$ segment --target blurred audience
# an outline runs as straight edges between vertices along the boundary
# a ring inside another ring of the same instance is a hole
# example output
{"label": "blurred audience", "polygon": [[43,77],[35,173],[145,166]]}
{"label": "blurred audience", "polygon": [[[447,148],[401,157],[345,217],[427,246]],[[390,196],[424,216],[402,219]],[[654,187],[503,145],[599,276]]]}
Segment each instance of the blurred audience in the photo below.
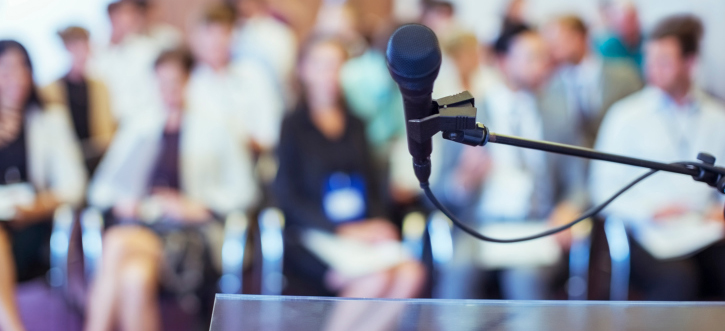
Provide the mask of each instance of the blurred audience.
{"label": "blurred audience", "polygon": [[349,112],[344,102],[339,75],[347,56],[346,47],[333,39],[320,39],[311,41],[303,52],[299,70],[303,96],[296,110],[284,119],[279,150],[280,167],[275,184],[276,197],[286,216],[285,239],[285,269],[293,283],[295,279],[302,281],[306,290],[352,297],[382,297],[411,298],[420,294],[425,276],[424,268],[416,262],[409,261],[381,270],[374,271],[357,277],[350,277],[326,264],[302,243],[302,238],[308,231],[315,230],[333,234],[339,238],[373,246],[401,240],[399,230],[385,218],[385,208],[369,146],[366,140],[364,123]]}
{"label": "blurred audience", "polygon": [[[596,145],[598,150],[664,162],[693,159],[699,152],[706,151],[719,158],[725,157],[725,109],[722,104],[704,93],[693,83],[692,76],[698,57],[703,28],[699,20],[691,16],[674,16],[660,22],[652,31],[645,45],[645,67],[647,87],[615,104],[604,120]],[[647,300],[696,300],[704,280],[718,291],[718,297],[723,298],[725,246],[721,244],[723,226],[722,199],[718,199],[712,189],[685,176],[674,174],[658,174],[653,178],[640,183],[609,207],[606,211],[608,215],[623,219],[631,231],[631,278],[634,285],[643,292]],[[592,162],[591,189],[594,202],[601,203],[632,180],[644,173],[641,169],[608,163]],[[666,241],[666,247],[656,244],[658,239]]]}
{"label": "blurred audience", "polygon": [[641,71],[643,64],[643,56],[642,49],[643,37],[637,7],[631,0],[604,0],[601,8],[606,27],[605,33],[597,39],[597,45],[599,52],[603,57],[608,58],[626,59],[631,60]]}
{"label": "blurred audience", "polygon": [[71,57],[71,68],[65,76],[45,87],[41,90],[41,94],[46,103],[62,105],[69,111],[76,137],[81,143],[87,171],[91,176],[112,139],[114,134],[116,123],[111,112],[110,95],[104,83],[88,76],[87,65],[90,55],[89,32],[83,28],[71,26],[58,33]]}
{"label": "blurred audience", "polygon": [[[151,113],[138,121],[127,123],[119,132],[90,187],[89,200],[92,205],[103,210],[110,210],[116,224],[130,224],[111,227],[104,237],[104,258],[92,292],[88,325],[88,330],[111,330],[117,323],[124,330],[150,330],[158,328],[157,288],[161,279],[163,288],[180,296],[193,294],[201,285],[204,270],[218,245],[220,238],[206,238],[202,230],[214,225],[213,220],[221,218],[234,211],[245,211],[255,202],[256,190],[249,157],[238,145],[236,139],[217,118],[201,112],[189,112],[184,100],[192,64],[191,56],[181,51],[169,51],[161,54],[155,65],[157,78],[164,105],[162,111]],[[163,259],[179,254],[186,256],[180,260]]]}
{"label": "blurred audience", "polygon": [[0,199],[2,203],[0,231],[0,327],[4,330],[23,330],[15,300],[15,283],[44,275],[49,265],[47,253],[52,226],[52,217],[55,210],[64,203],[77,207],[82,203],[86,180],[81,151],[72,129],[72,122],[64,110],[55,106],[46,106],[41,100],[33,82],[32,66],[26,49],[18,42],[3,39],[0,43]]}
{"label": "blurred audience", "polygon": [[[564,16],[556,19],[546,26],[545,33],[553,59],[559,68],[550,81],[543,97],[542,106],[544,125],[553,136],[544,136],[548,140],[593,148],[600,123],[606,112],[615,102],[641,89],[642,83],[636,68],[630,62],[603,58],[591,51],[587,27],[581,19],[575,16]],[[565,136],[575,139],[568,141]]]}
{"label": "blurred audience", "polygon": [[284,112],[283,98],[280,90],[275,87],[275,79],[266,72],[260,62],[250,59],[242,59],[236,62],[231,60],[231,52],[235,14],[230,7],[223,5],[213,5],[208,7],[200,20],[191,32],[190,43],[197,62],[192,73],[188,92],[189,110],[222,119],[229,129],[237,136],[238,148],[250,148],[256,152],[270,151],[276,146],[280,131],[280,125]]}
{"label": "blurred audience", "polygon": [[[29,55],[17,41],[0,40],[0,330],[23,330],[15,300],[15,283],[44,275],[47,270],[52,213],[63,204],[81,208],[84,196],[107,217],[102,263],[92,285],[86,323],[87,330],[151,330],[160,329],[159,295],[171,292],[191,313],[198,313],[208,278],[217,277],[222,242],[220,220],[235,212],[248,212],[271,201],[285,211],[285,270],[289,293],[410,299],[422,295],[427,270],[404,252],[397,222],[408,209],[426,209],[408,154],[401,92],[388,73],[385,51],[397,17],[421,22],[437,34],[444,57],[432,97],[439,98],[469,90],[476,99],[479,120],[494,132],[575,145],[664,162],[692,159],[703,150],[725,158],[725,107],[692,83],[703,33],[702,24],[693,16],[673,16],[659,23],[645,41],[635,4],[628,0],[605,0],[601,7],[606,30],[600,35],[577,16],[558,16],[543,26],[541,34],[528,26],[527,0],[500,1],[336,0],[306,2],[275,0],[231,0],[208,5],[184,35],[158,19],[154,0],[115,0],[106,7],[111,28],[109,42],[99,46],[90,43],[92,32],[73,25],[58,33],[72,61],[67,73],[41,90],[35,89]],[[550,226],[571,222],[591,203],[601,203],[643,172],[639,169],[497,145],[474,149],[446,141],[434,136],[432,185],[443,203],[478,229],[499,225]],[[650,300],[696,300],[705,292],[725,299],[725,253],[722,203],[707,186],[680,175],[661,174],[638,185],[607,209],[606,217],[624,220],[630,235],[632,282]],[[496,275],[504,299],[552,299],[554,262],[492,267],[481,261],[481,244],[455,230],[454,256],[437,281],[443,297],[479,298],[485,275]],[[327,252],[357,263],[378,253],[394,258],[364,262],[356,274],[345,269]],[[568,232],[556,237],[553,261],[572,244]],[[485,22],[464,8],[485,8],[498,17]],[[363,254],[355,255],[351,247],[363,247]],[[85,193],[88,173],[94,178]],[[326,241],[329,252],[317,251]],[[401,8],[415,9],[409,13],[395,12]]]}

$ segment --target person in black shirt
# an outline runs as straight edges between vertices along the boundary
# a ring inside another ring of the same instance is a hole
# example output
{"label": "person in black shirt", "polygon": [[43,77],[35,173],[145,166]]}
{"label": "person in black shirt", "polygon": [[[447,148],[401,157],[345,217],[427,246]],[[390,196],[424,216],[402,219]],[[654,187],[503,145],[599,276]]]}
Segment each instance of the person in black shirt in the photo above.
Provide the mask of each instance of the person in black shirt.
{"label": "person in black shirt", "polygon": [[339,78],[340,69],[346,60],[347,52],[341,44],[331,39],[312,41],[303,53],[300,68],[300,76],[304,96],[297,109],[284,120],[279,148],[279,169],[274,186],[275,196],[286,217],[285,242],[285,267],[291,280],[304,282],[304,288],[313,289],[317,293],[334,293],[348,297],[389,297],[408,298],[417,296],[424,281],[425,271],[419,263],[407,260],[389,268],[358,277],[345,276],[325,263],[306,247],[302,238],[308,230],[316,230],[350,240],[371,244],[398,241],[400,237],[398,229],[385,218],[384,202],[378,185],[370,151],[366,141],[364,124],[347,110],[342,99]]}
{"label": "person in black shirt", "polygon": [[0,295],[0,330],[23,330],[14,299],[14,289],[15,283],[44,275],[48,268],[49,242],[52,226],[51,221],[54,211],[63,204],[78,205],[82,199],[86,180],[81,161],[80,149],[72,133],[66,113],[52,107],[44,107],[33,85],[32,68],[27,51],[20,43],[8,40],[0,40],[0,206]]}
{"label": "person in black shirt", "polygon": [[61,105],[69,111],[76,137],[81,143],[88,173],[92,175],[114,136],[116,124],[111,111],[109,92],[104,83],[89,76],[86,69],[90,54],[89,35],[88,31],[80,27],[71,26],[58,33],[71,57],[71,68],[65,76],[45,87],[40,91],[45,102]]}

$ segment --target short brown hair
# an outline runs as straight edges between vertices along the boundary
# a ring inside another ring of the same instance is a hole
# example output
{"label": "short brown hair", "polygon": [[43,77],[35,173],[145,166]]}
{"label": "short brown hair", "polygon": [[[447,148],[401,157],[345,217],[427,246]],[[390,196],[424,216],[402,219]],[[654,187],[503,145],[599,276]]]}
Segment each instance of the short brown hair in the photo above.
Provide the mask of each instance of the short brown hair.
{"label": "short brown hair", "polygon": [[149,2],[146,0],[118,0],[110,3],[107,7],[107,11],[109,15],[110,15],[122,6],[126,4],[134,5],[133,6],[142,12],[146,12],[149,6]]}
{"label": "short brown hair", "polygon": [[172,50],[167,50],[161,53],[157,58],[154,63],[154,68],[157,69],[162,65],[168,63],[175,63],[179,65],[187,74],[190,74],[192,69],[194,65],[194,60],[191,54],[188,50],[184,49],[174,49]]}
{"label": "short brown hair", "polygon": [[227,4],[213,4],[215,5],[208,6],[204,12],[201,18],[201,23],[206,25],[211,24],[221,24],[230,26],[234,25],[236,20],[236,16],[234,11],[232,7]]}
{"label": "short brown hair", "polygon": [[687,57],[697,55],[700,48],[700,40],[704,33],[704,28],[700,19],[692,15],[677,15],[665,19],[658,24],[649,36],[649,40],[659,40],[672,37],[679,42],[683,56]]}
{"label": "short brown hair", "polygon": [[468,32],[460,32],[453,34],[447,38],[443,38],[442,42],[442,46],[443,50],[447,53],[455,56],[460,52],[468,47],[479,47],[479,42],[475,34]]}
{"label": "short brown hair", "polygon": [[588,36],[588,28],[586,24],[580,17],[573,15],[565,15],[567,16],[562,16],[558,18],[553,22],[560,25],[569,30],[579,33],[584,36]]}
{"label": "short brown hair", "polygon": [[68,43],[74,41],[81,40],[85,41],[89,40],[90,35],[88,30],[84,28],[77,26],[70,26],[58,32],[58,36],[61,38],[64,43]]}

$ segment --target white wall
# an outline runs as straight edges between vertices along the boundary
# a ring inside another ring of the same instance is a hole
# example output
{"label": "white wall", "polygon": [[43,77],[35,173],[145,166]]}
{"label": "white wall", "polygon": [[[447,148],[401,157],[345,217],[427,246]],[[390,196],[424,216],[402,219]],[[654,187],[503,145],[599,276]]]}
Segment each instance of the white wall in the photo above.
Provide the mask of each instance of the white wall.
{"label": "white wall", "polygon": [[94,41],[106,41],[109,31],[106,12],[106,7],[110,0],[0,0],[0,39],[14,39],[22,43],[29,51],[34,66],[36,79],[40,85],[48,83],[64,74],[69,64],[69,59],[56,32],[72,24],[81,26],[90,30]]}

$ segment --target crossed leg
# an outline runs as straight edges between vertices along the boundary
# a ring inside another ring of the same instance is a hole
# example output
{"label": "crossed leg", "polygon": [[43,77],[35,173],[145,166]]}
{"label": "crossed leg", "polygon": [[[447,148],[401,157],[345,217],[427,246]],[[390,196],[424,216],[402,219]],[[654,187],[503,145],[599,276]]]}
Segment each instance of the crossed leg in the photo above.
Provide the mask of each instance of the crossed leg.
{"label": "crossed leg", "polygon": [[121,330],[146,330],[151,331],[160,329],[160,316],[158,302],[159,267],[162,261],[162,245],[156,234],[145,228],[138,226],[118,226],[108,230],[104,237],[104,249],[102,262],[91,291],[86,327],[87,331],[111,331],[118,324]]}
{"label": "crossed leg", "polygon": [[0,330],[17,331],[24,330],[20,317],[15,297],[15,290],[16,278],[10,239],[6,231],[0,226]]}

